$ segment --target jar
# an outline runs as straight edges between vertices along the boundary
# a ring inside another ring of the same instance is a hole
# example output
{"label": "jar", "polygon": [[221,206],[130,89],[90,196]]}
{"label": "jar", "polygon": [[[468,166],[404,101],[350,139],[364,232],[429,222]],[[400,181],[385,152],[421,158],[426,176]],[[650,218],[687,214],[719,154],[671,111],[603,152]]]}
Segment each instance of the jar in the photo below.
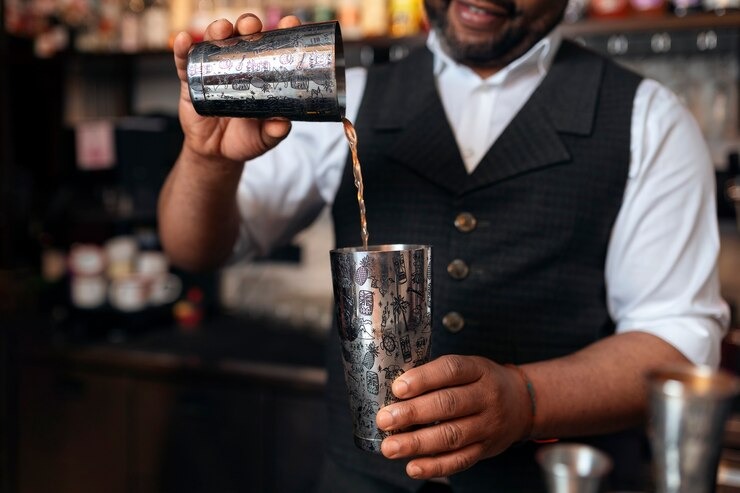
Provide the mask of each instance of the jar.
{"label": "jar", "polygon": [[630,4],[633,12],[640,14],[664,14],[667,10],[667,5],[666,0],[630,0]]}
{"label": "jar", "polygon": [[592,0],[591,2],[589,11],[591,16],[596,18],[611,17],[626,17],[630,12],[630,0]]}

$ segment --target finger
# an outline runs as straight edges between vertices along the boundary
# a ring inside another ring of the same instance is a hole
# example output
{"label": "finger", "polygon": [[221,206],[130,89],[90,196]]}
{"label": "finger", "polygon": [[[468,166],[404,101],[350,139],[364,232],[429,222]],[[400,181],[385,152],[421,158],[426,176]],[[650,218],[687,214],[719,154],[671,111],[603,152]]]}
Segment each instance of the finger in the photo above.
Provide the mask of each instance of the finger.
{"label": "finger", "polygon": [[204,39],[208,41],[213,40],[221,40],[233,36],[233,26],[227,19],[219,19],[210,23],[207,27],[204,34]]}
{"label": "finger", "polygon": [[247,35],[257,33],[262,31],[263,27],[262,21],[254,14],[250,13],[245,13],[240,16],[237,20],[235,24],[236,28],[236,33],[239,35]]}
{"label": "finger", "polygon": [[381,450],[384,456],[391,459],[396,459],[406,457],[413,457],[445,453],[463,448],[480,440],[477,426],[478,420],[472,417],[443,422],[433,426],[426,427],[413,431],[390,436],[381,443]]}
{"label": "finger", "polygon": [[281,19],[276,27],[281,28],[285,28],[296,27],[302,24],[298,16],[290,15],[282,18]]}
{"label": "finger", "polygon": [[392,391],[399,398],[406,399],[417,396],[436,389],[469,383],[477,380],[483,375],[478,359],[457,355],[446,355],[419,367],[411,369],[399,377],[393,382]]}
{"label": "finger", "polygon": [[271,148],[275,146],[287,136],[292,126],[291,121],[284,119],[272,119],[264,121],[262,128],[262,137],[263,141],[268,148]]}
{"label": "finger", "polygon": [[379,428],[385,431],[393,431],[407,428],[414,425],[421,425],[470,415],[483,410],[484,401],[476,390],[468,386],[450,387],[428,393],[410,400],[389,405],[383,408],[377,413],[376,422]]}
{"label": "finger", "polygon": [[425,457],[414,459],[407,464],[406,471],[409,476],[415,479],[429,479],[449,476],[468,469],[477,463],[482,457],[484,447],[482,443],[478,442],[469,445],[453,452],[432,457]]}
{"label": "finger", "polygon": [[173,44],[174,59],[179,79],[185,83],[187,80],[187,66],[188,54],[193,42],[192,37],[186,32],[180,32],[176,37]]}

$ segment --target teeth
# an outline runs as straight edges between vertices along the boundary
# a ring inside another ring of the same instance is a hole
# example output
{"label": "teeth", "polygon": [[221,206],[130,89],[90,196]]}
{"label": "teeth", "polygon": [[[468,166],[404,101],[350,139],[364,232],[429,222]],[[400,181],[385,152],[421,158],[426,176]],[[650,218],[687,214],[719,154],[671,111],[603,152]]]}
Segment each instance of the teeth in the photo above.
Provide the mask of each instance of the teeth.
{"label": "teeth", "polygon": [[488,14],[486,13],[488,12],[483,9],[470,5],[469,4],[469,9],[472,13],[479,14]]}

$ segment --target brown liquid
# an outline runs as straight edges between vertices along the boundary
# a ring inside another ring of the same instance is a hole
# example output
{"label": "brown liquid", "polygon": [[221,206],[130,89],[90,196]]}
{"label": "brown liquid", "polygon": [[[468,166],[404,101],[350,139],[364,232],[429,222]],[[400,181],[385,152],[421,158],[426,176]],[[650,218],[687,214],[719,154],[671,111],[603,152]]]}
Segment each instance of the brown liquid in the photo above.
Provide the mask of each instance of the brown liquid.
{"label": "brown liquid", "polygon": [[357,197],[360,213],[361,236],[364,248],[367,249],[369,235],[366,216],[366,209],[364,199],[364,188],[361,169],[357,151],[357,135],[353,125],[348,119],[343,118],[344,131],[349,144],[352,156],[354,182],[357,189]]}

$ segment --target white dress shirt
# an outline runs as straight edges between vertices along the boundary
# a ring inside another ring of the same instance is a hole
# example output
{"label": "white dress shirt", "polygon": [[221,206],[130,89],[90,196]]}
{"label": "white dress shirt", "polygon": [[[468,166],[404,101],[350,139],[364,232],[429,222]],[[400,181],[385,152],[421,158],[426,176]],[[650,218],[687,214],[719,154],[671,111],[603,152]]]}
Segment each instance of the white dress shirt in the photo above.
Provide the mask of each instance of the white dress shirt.
{"label": "white dress shirt", "polygon": [[[656,81],[643,79],[634,98],[631,134],[631,162],[622,205],[610,238],[605,270],[608,310],[615,322],[617,332],[640,331],[651,333],[669,342],[696,364],[719,365],[721,341],[729,324],[729,308],[721,298],[716,263],[720,245],[715,208],[714,168],[702,134],[691,114],[670,91]],[[349,151],[341,123],[294,122],[290,136],[275,149],[247,164],[239,187],[238,203],[244,223],[235,250],[235,258],[263,254],[309,225],[326,206],[332,203],[340,182]],[[467,67],[455,63],[443,52],[433,32],[427,42],[435,58],[434,73],[445,111],[458,143],[465,166],[471,172],[542,81],[548,71],[562,38],[557,30],[516,61],[484,81]],[[358,68],[347,70],[347,119],[355,121],[365,86],[366,69]]]}

